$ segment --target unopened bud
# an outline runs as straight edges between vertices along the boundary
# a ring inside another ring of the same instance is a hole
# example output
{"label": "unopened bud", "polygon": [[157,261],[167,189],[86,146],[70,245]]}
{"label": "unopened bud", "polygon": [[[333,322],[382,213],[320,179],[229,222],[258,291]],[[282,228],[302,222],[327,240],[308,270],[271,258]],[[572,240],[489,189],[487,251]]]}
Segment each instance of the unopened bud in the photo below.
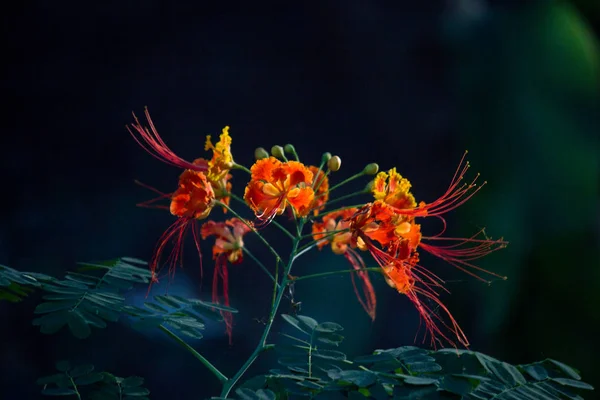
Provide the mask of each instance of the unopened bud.
{"label": "unopened bud", "polygon": [[328,162],[327,164],[330,171],[335,172],[339,170],[341,166],[341,158],[338,156],[333,156]]}
{"label": "unopened bud", "polygon": [[285,158],[283,146],[276,145],[271,148],[271,153],[274,157],[283,159]]}
{"label": "unopened bud", "polygon": [[264,148],[260,147],[259,147],[255,149],[254,155],[256,160],[260,160],[269,157],[269,153]]}
{"label": "unopened bud", "polygon": [[291,154],[295,154],[295,147],[291,144],[286,144],[284,147],[284,151],[287,153]]}
{"label": "unopened bud", "polygon": [[332,155],[331,153],[327,152],[322,155],[322,162],[325,163],[326,163],[331,159]]}
{"label": "unopened bud", "polygon": [[364,190],[363,188],[363,192],[367,193],[372,191],[374,183],[375,182],[371,180],[366,184]]}
{"label": "unopened bud", "polygon": [[377,163],[371,163],[367,165],[366,165],[362,172],[366,174],[367,175],[374,175],[378,173],[379,167]]}

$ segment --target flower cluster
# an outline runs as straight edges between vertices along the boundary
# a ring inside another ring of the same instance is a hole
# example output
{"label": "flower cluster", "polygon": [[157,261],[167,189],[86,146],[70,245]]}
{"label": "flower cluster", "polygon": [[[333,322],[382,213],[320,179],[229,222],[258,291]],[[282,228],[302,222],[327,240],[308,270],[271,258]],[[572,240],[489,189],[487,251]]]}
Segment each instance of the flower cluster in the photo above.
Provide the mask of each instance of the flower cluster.
{"label": "flower cluster", "polygon": [[[277,256],[277,263],[283,261],[258,231],[284,214],[296,224],[296,237],[279,223],[275,225],[294,240],[295,246],[282,279],[272,275],[264,265],[260,265],[277,287],[292,284],[295,278],[289,274],[293,261],[307,250],[330,246],[333,253],[344,257],[350,267],[348,271],[359,302],[372,320],[376,318],[376,293],[368,272],[378,271],[390,286],[413,302],[425,324],[433,346],[446,343],[456,347],[469,345],[467,337],[440,298],[440,293],[447,290],[442,279],[420,264],[419,252],[424,251],[440,258],[457,268],[482,280],[479,272],[502,278],[473,264],[475,260],[505,246],[506,241],[489,239],[482,230],[470,238],[443,237],[446,225],[443,215],[464,203],[482,187],[476,184],[477,176],[470,183],[463,183],[469,165],[463,158],[446,192],[431,203],[417,202],[411,191],[411,183],[393,168],[386,172],[379,172],[377,164],[370,164],[361,172],[332,187],[329,181],[331,174],[341,168],[341,158],[324,153],[319,166],[302,164],[292,145],[273,146],[270,153],[259,147],[255,152],[256,162],[249,169],[233,161],[229,127],[224,128],[217,143],[213,144],[209,135],[206,140],[205,151],[212,151],[212,158],[188,162],[174,154],[159,136],[146,110],[150,129],[143,127],[136,118],[130,132],[139,144],[154,156],[169,164],[182,169],[177,188],[171,193],[158,192],[160,197],[141,204],[147,206],[160,199],[170,199],[169,210],[177,219],[163,234],[159,240],[150,265],[154,280],[158,280],[162,255],[170,241],[175,244],[166,261],[171,273],[182,258],[183,244],[186,232],[190,229],[201,260],[200,241],[214,235],[213,257],[214,261],[212,293],[214,302],[229,305],[229,279],[228,264],[240,264],[246,252],[259,263],[244,245],[244,236],[251,232],[259,236]],[[376,175],[365,190],[333,199],[330,194],[352,179]],[[234,169],[245,171],[251,175],[241,198],[232,193],[231,173]],[[436,235],[423,235],[419,221],[433,216],[443,222],[444,230]],[[371,195],[370,201],[352,206],[326,209],[339,200],[362,195]],[[198,228],[197,221],[207,219],[215,207],[234,214],[233,218],[220,222],[208,220]],[[231,198],[247,206],[254,216],[246,220],[230,206]],[[233,323],[231,313],[221,311],[230,340]],[[368,268],[363,255],[370,255],[379,267]],[[305,223],[312,223],[312,235],[301,235]],[[313,239],[299,250],[301,240]],[[293,156],[294,160],[287,159],[286,153]]]}

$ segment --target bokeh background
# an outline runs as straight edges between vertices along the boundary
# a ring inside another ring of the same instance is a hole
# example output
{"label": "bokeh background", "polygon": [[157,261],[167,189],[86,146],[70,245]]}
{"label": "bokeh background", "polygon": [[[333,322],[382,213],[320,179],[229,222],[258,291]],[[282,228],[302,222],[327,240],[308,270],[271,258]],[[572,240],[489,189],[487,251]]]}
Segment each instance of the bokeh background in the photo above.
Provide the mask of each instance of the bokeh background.
{"label": "bokeh background", "polygon": [[[126,256],[149,259],[156,241],[173,218],[166,212],[135,207],[153,194],[134,184],[134,178],[166,191],[172,190],[180,171],[151,158],[132,139],[124,128],[147,105],[163,139],[186,160],[204,155],[204,137],[230,124],[236,162],[251,165],[254,147],[293,142],[306,163],[317,163],[324,150],[342,156],[343,166],[333,179],[344,179],[375,160],[385,169],[395,166],[411,180],[418,200],[432,201],[444,191],[465,148],[474,167],[489,183],[477,196],[448,217],[452,235],[467,235],[486,225],[488,234],[510,240],[509,247],[484,259],[479,265],[510,277],[487,286],[430,257],[423,263],[447,280],[452,295],[443,298],[470,338],[474,349],[516,364],[552,357],[579,368],[587,381],[600,388],[600,217],[599,213],[600,95],[600,3],[596,1],[510,1],[456,0],[413,2],[325,1],[286,7],[278,2],[175,2],[157,1],[50,2],[32,1],[13,2],[2,12],[4,68],[1,88],[5,99],[1,138],[2,198],[0,233],[0,264],[60,276],[80,262]],[[195,399],[216,394],[216,380],[196,361],[158,333],[143,334],[119,322],[81,342],[66,332],[44,337],[30,324],[38,295],[18,304],[0,303],[0,399],[38,399],[37,377],[51,373],[58,358],[91,363],[122,376],[143,375],[154,399]],[[297,284],[295,300],[302,302],[302,312],[321,320],[333,320],[346,326],[345,352],[356,356],[376,349],[412,344],[420,319],[408,300],[387,287],[381,276],[373,277],[378,295],[378,317],[373,324],[357,303],[347,274]],[[239,309],[230,348],[221,325],[210,326],[196,347],[228,375],[235,371],[250,353],[263,328],[259,320],[267,315],[271,289],[257,267],[249,262],[231,269],[231,304]],[[196,256],[189,245],[184,270],[179,270],[169,292],[210,299],[208,280],[200,287]],[[298,275],[347,267],[345,261],[326,251],[308,256],[293,271]],[[250,371],[258,373],[274,365],[272,354],[261,359]],[[241,171],[234,176],[234,190],[241,194],[246,177]],[[256,240],[247,240],[253,251],[268,260],[268,255]],[[132,302],[143,302],[145,287],[131,294]],[[283,325],[274,325],[274,340]],[[290,312],[289,300],[281,310]]]}

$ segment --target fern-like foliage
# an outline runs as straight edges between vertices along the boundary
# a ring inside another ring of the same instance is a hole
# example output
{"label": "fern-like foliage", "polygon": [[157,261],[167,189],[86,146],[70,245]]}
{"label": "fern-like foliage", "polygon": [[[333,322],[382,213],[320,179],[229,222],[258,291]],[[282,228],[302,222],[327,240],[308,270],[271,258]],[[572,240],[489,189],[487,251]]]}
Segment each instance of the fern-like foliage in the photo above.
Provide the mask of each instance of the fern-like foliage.
{"label": "fern-like foliage", "polygon": [[328,322],[320,323],[309,317],[283,315],[284,319],[297,330],[298,336],[285,335],[293,341],[291,345],[276,346],[284,355],[279,361],[286,369],[271,370],[268,374],[256,377],[246,382],[236,394],[243,399],[271,398],[290,399],[301,397],[336,399],[356,398],[383,399],[411,399],[536,400],[583,399],[579,394],[582,390],[593,390],[592,386],[582,381],[577,371],[562,363],[551,359],[526,365],[512,365],[474,351],[447,349],[432,351],[409,346],[385,350],[377,350],[373,354],[350,360],[340,351],[332,350],[331,346],[338,346],[343,338],[338,333],[343,329],[339,324]]}
{"label": "fern-like foliage", "polygon": [[161,326],[171,328],[186,336],[197,339],[201,339],[206,319],[221,321],[222,317],[219,311],[238,312],[232,308],[195,299],[187,299],[177,296],[154,296],[144,304],[144,308],[126,304],[125,294],[137,284],[150,284],[151,274],[146,267],[148,263],[132,258],[125,257],[104,262],[94,263],[80,263],[80,268],[75,272],[68,272],[63,281],[43,274],[20,272],[7,267],[0,268],[0,297],[10,301],[20,301],[34,288],[38,288],[45,292],[44,301],[36,307],[34,313],[41,315],[33,320],[33,324],[40,327],[40,331],[45,334],[54,334],[66,326],[75,337],[82,339],[87,338],[91,333],[93,328],[105,328],[109,322],[117,322],[123,314],[133,318],[133,326],[139,329],[156,328]]}
{"label": "fern-like foliage", "polygon": [[138,320],[132,325],[138,329],[142,329],[162,327],[174,329],[187,336],[196,339],[201,339],[203,330],[207,319],[218,321],[222,320],[222,317],[218,311],[224,311],[237,313],[237,309],[213,303],[205,302],[198,299],[187,299],[179,296],[165,295],[154,296],[154,302],[147,302],[143,304],[145,308],[134,306],[125,306],[125,312]]}
{"label": "fern-like foliage", "polygon": [[52,281],[55,278],[39,273],[25,272],[21,272],[6,266],[0,265],[0,300],[4,300],[15,303],[21,301],[37,288],[41,287],[43,283]]}
{"label": "fern-like foliage", "polygon": [[126,378],[117,377],[107,372],[95,372],[94,366],[90,364],[81,365],[72,367],[68,361],[61,361],[56,364],[58,373],[38,379],[37,384],[43,386],[41,393],[48,396],[55,396],[71,397],[75,396],[79,399],[102,400],[148,400],[149,390],[143,387],[144,379],[139,377],[134,376]]}
{"label": "fern-like foliage", "polygon": [[126,302],[122,293],[132,288],[135,283],[148,283],[151,275],[147,269],[138,267],[147,263],[126,257],[101,263],[82,263],[79,272],[68,272],[64,280],[55,279],[41,284],[41,289],[48,293],[43,296],[44,302],[38,305],[35,310],[35,314],[42,314],[42,316],[33,320],[33,324],[39,326],[42,333],[49,334],[56,333],[67,324],[73,336],[83,339],[91,335],[91,328],[105,328],[108,322],[117,322],[121,315]]}

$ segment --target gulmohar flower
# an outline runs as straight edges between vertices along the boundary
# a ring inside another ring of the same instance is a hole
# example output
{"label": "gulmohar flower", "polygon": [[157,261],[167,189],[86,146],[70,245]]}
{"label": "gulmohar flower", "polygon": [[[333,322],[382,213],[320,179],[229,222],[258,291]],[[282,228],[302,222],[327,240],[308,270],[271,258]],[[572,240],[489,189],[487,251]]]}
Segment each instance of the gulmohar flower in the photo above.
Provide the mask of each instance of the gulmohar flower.
{"label": "gulmohar flower", "polygon": [[[146,108],[145,113],[151,129],[142,126],[134,115],[135,123],[129,131],[139,145],[155,157],[168,164],[184,169],[180,175],[177,188],[174,192],[165,194],[153,189],[161,195],[157,198],[141,204],[146,205],[162,199],[170,198],[169,212],[178,218],[161,236],[153,254],[150,264],[154,283],[158,280],[157,272],[160,268],[162,255],[168,243],[174,241],[174,246],[167,260],[170,274],[174,272],[175,265],[181,261],[184,240],[187,231],[191,227],[195,244],[200,260],[201,273],[202,267],[198,228],[194,221],[206,219],[209,215],[217,199],[228,205],[231,187],[229,171],[233,164],[233,158],[231,154],[231,139],[228,125],[224,128],[219,141],[213,145],[208,134],[205,144],[205,150],[212,150],[213,154],[210,160],[198,158],[191,162],[185,161],[168,148],[158,133]],[[160,205],[156,208],[165,208]]]}
{"label": "gulmohar flower", "polygon": [[256,214],[258,219],[265,224],[270,222],[274,217],[283,213],[288,206],[293,210],[295,215],[300,217],[305,216],[309,213],[314,197],[314,192],[312,187],[313,179],[313,173],[302,163],[295,161],[282,162],[273,157],[257,160],[251,168],[251,178],[245,190],[244,198],[247,203]]}
{"label": "gulmohar flower", "polygon": [[[419,248],[443,259],[452,265],[482,280],[473,270],[505,278],[476,266],[472,261],[506,246],[506,241],[477,238],[483,231],[470,238],[443,238],[441,233],[431,237],[422,235],[420,225],[415,222],[417,218],[434,216],[443,220],[445,229],[446,224],[441,215],[461,205],[473,195],[480,187],[476,188],[475,180],[468,184],[459,185],[468,168],[468,164],[463,165],[464,156],[449,188],[440,198],[429,204],[422,202],[417,206],[413,196],[410,192],[411,184],[393,169],[386,173],[381,171],[375,179],[372,189],[375,201],[360,208],[350,219],[350,229],[354,243],[359,249],[368,251],[380,266],[389,285],[408,297],[413,303],[424,321],[433,346],[442,343],[442,339],[456,347],[457,342],[466,347],[469,345],[468,340],[448,309],[444,306],[439,297],[439,290],[446,291],[443,280],[419,264]],[[443,247],[429,242],[447,241],[452,243]],[[428,303],[447,314],[443,319]],[[450,331],[453,337],[446,336],[440,325]]]}
{"label": "gulmohar flower", "polygon": [[[219,304],[219,282],[222,282],[222,288],[223,304],[229,307],[229,276],[227,264],[240,264],[243,260],[243,246],[244,248],[243,236],[247,233],[251,231],[250,227],[244,222],[237,218],[233,218],[223,222],[208,221],[202,225],[201,230],[202,240],[210,236],[217,236],[213,248],[213,258],[215,261],[215,267],[213,272],[212,295],[212,299],[213,303]],[[230,345],[232,340],[233,317],[231,312],[225,311],[221,311],[226,327],[226,332],[229,337]]]}

